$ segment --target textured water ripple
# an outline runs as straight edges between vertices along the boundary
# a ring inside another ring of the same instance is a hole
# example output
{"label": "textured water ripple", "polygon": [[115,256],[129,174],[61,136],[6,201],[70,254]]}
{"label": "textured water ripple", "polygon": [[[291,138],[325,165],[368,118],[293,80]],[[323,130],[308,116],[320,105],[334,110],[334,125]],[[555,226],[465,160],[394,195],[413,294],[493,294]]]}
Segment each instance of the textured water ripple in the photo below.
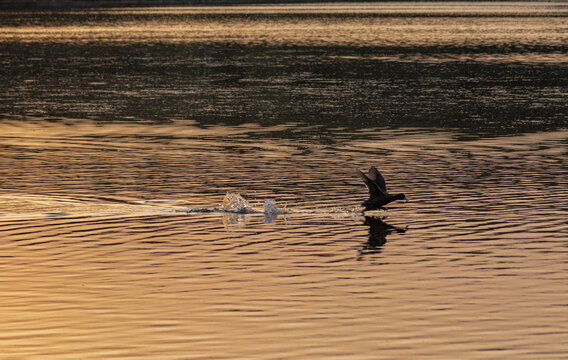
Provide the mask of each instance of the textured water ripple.
{"label": "textured water ripple", "polygon": [[[200,130],[190,123],[138,126],[114,124],[99,129],[88,124],[44,124],[40,136],[29,136],[21,143],[18,132],[29,134],[24,123],[13,122],[1,140],[3,148],[0,205],[0,256],[3,329],[0,339],[4,351],[16,357],[37,356],[64,358],[80,353],[85,358],[165,357],[176,358],[254,358],[343,357],[348,358],[457,357],[466,352],[474,358],[561,358],[566,352],[566,245],[567,235],[566,131],[503,138],[456,140],[460,134],[412,129],[370,131],[355,135],[339,130],[335,144],[315,143],[309,138],[289,140],[257,127]],[[389,189],[406,192],[411,202],[393,205],[377,219],[366,219],[355,212],[367,193],[354,170],[377,165],[387,178]],[[219,211],[226,192],[240,193],[258,213],[238,214]],[[267,223],[262,212],[264,201],[269,199],[289,211]]]}

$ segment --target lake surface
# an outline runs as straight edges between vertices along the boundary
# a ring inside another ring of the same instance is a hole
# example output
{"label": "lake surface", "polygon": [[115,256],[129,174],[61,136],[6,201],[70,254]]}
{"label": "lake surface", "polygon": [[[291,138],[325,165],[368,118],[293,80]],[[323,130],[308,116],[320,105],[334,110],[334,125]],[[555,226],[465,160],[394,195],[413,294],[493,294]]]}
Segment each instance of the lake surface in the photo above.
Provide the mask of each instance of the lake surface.
{"label": "lake surface", "polygon": [[[568,105],[568,5],[564,3],[355,3],[340,4],[31,11],[0,12],[0,303],[2,356],[12,359],[456,359],[564,359],[568,351]],[[366,217],[359,212],[368,192],[356,172],[377,165],[392,192],[405,192],[411,202],[394,202],[388,209]],[[248,215],[222,211],[227,193],[241,195],[253,209]],[[263,214],[265,200],[273,200],[284,214]]]}

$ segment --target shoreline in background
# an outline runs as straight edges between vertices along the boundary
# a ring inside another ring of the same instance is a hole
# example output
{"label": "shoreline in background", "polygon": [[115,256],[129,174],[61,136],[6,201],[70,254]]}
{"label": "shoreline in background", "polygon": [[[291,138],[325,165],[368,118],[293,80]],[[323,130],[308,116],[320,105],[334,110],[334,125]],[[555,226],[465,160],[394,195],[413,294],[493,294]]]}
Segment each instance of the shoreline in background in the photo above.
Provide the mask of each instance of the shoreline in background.
{"label": "shoreline in background", "polygon": [[[235,5],[258,4],[279,4],[286,3],[290,4],[307,3],[340,3],[367,2],[371,3],[382,2],[411,2],[414,0],[383,0],[379,1],[365,0],[264,0],[0,0],[0,9],[13,9],[17,10],[26,9],[61,9],[84,8],[135,7],[176,6],[217,5]],[[534,2],[529,0],[502,1],[496,0],[479,0],[474,2]],[[447,2],[444,0],[421,0],[421,2]],[[469,0],[454,0],[453,2],[473,2]],[[543,0],[536,2],[556,2]]]}
{"label": "shoreline in background", "polygon": [[[61,9],[84,8],[133,7],[177,6],[214,5],[235,5],[258,4],[304,3],[347,2],[374,2],[369,0],[360,0],[356,1],[344,0],[0,0],[0,9]],[[396,0],[387,0],[384,2],[392,2]]]}

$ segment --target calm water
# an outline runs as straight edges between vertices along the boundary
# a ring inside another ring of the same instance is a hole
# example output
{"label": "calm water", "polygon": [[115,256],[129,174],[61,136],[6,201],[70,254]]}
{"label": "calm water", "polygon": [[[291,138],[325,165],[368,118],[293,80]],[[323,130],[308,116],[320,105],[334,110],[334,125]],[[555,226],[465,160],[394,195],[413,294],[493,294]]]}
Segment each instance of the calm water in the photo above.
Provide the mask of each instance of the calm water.
{"label": "calm water", "polygon": [[[11,359],[419,359],[564,359],[568,353],[568,175],[568,5],[564,3],[454,3],[420,4],[383,4],[248,6],[221,8],[152,8],[0,13],[0,279],[1,355]],[[405,192],[411,202],[391,204],[388,211],[366,218],[357,211],[368,193],[355,171],[375,165],[382,171],[392,192]],[[245,215],[218,211],[226,193],[241,194],[258,213]],[[262,214],[264,200],[272,200],[288,212],[275,218]]]}

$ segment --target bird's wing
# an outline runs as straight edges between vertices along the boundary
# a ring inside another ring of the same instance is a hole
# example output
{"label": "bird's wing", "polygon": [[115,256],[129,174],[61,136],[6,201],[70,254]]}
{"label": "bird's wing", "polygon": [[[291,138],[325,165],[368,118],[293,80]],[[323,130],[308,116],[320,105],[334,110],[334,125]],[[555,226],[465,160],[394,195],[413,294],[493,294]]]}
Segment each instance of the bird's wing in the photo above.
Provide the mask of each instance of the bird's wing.
{"label": "bird's wing", "polygon": [[383,194],[382,190],[380,190],[376,183],[367,176],[364,174],[359,170],[358,169],[358,173],[361,178],[365,183],[369,191],[370,197],[372,198],[380,194]]}
{"label": "bird's wing", "polygon": [[375,167],[371,167],[369,170],[369,177],[378,187],[383,193],[387,193],[386,184],[385,180],[381,174]]}

